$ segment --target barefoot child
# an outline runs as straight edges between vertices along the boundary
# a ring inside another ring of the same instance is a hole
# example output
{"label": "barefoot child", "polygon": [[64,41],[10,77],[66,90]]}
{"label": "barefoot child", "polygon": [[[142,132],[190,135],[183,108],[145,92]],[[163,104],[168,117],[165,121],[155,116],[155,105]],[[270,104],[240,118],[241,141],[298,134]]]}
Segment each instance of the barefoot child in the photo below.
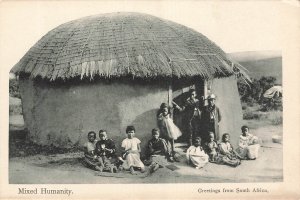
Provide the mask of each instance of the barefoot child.
{"label": "barefoot child", "polygon": [[96,143],[96,152],[98,160],[99,161],[101,170],[99,171],[105,171],[116,172],[117,170],[116,166],[114,165],[117,161],[117,159],[115,155],[116,148],[114,143],[113,140],[107,138],[107,131],[105,130],[100,130],[99,132],[99,136],[100,140]]}
{"label": "barefoot child", "polygon": [[97,156],[95,152],[95,147],[97,142],[96,137],[96,133],[92,131],[88,133],[88,143],[87,141],[84,145],[84,164],[88,167],[98,171],[102,170],[101,169],[99,166],[100,164],[97,158]]}
{"label": "barefoot child", "polygon": [[[167,141],[168,147],[172,153],[173,154],[175,153],[174,148],[174,140],[175,140],[182,135],[181,131],[179,129],[174,123],[170,115],[170,111],[168,106],[166,103],[162,103],[158,112],[157,117],[158,125],[163,138]],[[173,161],[173,159],[174,158],[170,157],[170,161]]]}
{"label": "barefoot child", "polygon": [[200,169],[201,168],[206,164],[208,163],[208,160],[209,156],[205,153],[203,149],[200,145],[201,145],[201,139],[200,137],[196,137],[194,143],[194,145],[190,146],[187,150],[186,155],[188,163],[189,164],[193,165],[196,169]]}
{"label": "barefoot child", "polygon": [[216,160],[217,153],[218,147],[218,146],[214,139],[214,133],[212,132],[210,132],[208,137],[209,141],[205,143],[205,148],[206,152],[209,156],[209,161],[211,162],[215,162]]}
{"label": "barefoot child", "polygon": [[165,140],[159,137],[160,135],[159,130],[157,129],[152,129],[152,139],[148,141],[147,152],[148,162],[150,162],[150,172],[153,172],[159,169],[159,167],[163,167],[166,165],[168,165],[167,159],[170,155],[170,153],[168,149],[167,144]]}
{"label": "barefoot child", "polygon": [[222,141],[219,146],[219,150],[220,152],[218,155],[217,159],[217,163],[222,164],[228,165],[234,167],[235,167],[241,164],[240,160],[239,155],[234,151],[232,146],[230,142],[230,136],[228,133],[224,133],[222,137]]}
{"label": "barefoot child", "polygon": [[140,159],[140,154],[141,150],[140,145],[141,142],[138,138],[134,137],[135,131],[135,127],[133,126],[129,126],[126,128],[127,138],[123,140],[121,146],[123,149],[123,157],[125,160],[124,166],[125,165],[127,165],[128,166],[131,173],[131,174],[135,174],[135,172],[134,168],[140,168],[140,169],[142,173],[145,172],[145,167],[141,160]]}

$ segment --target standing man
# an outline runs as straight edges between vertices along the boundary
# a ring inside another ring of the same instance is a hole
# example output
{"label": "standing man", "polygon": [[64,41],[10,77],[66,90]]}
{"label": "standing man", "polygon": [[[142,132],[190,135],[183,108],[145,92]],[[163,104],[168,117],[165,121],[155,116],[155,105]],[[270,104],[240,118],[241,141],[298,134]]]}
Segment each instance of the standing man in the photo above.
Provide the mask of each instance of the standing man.
{"label": "standing man", "polygon": [[188,144],[190,147],[193,143],[193,139],[200,134],[201,118],[201,111],[202,103],[204,102],[201,102],[196,98],[197,94],[195,90],[191,88],[189,92],[190,94],[189,98],[187,98],[182,107],[182,108],[177,105],[178,104],[173,103],[178,110],[181,111],[185,111],[185,119],[188,126]]}
{"label": "standing man", "polygon": [[217,141],[220,137],[219,132],[219,123],[221,120],[221,114],[218,107],[215,104],[216,100],[216,96],[213,94],[212,94],[207,97],[208,103],[208,105],[204,107],[204,108],[201,114],[201,119],[203,127],[203,142],[208,142],[209,134],[209,132],[213,132]]}

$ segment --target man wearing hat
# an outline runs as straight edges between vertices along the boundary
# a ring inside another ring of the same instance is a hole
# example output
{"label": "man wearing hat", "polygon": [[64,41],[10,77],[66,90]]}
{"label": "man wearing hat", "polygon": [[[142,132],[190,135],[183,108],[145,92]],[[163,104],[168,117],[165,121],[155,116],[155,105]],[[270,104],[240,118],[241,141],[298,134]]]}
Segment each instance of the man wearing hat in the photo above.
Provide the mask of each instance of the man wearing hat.
{"label": "man wearing hat", "polygon": [[218,124],[221,120],[221,114],[218,107],[215,105],[216,97],[214,94],[210,94],[207,98],[208,101],[208,105],[203,108],[201,115],[202,124],[203,128],[202,136],[203,142],[207,142],[208,140],[209,132],[213,132],[217,141],[220,138],[219,133],[219,126]]}

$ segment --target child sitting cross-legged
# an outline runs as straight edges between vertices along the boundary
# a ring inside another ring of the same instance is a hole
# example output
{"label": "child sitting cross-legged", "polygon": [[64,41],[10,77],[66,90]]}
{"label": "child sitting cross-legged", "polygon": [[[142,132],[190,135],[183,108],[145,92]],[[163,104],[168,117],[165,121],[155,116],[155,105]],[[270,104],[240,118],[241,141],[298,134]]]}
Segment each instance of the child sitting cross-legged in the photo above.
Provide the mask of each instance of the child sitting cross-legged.
{"label": "child sitting cross-legged", "polygon": [[152,129],[152,138],[148,143],[146,155],[147,154],[148,161],[146,162],[150,163],[150,171],[151,173],[156,171],[157,170],[161,167],[163,167],[166,165],[168,165],[168,161],[167,160],[171,155],[171,153],[168,148],[167,145],[166,141],[164,139],[160,138],[160,133],[158,129]]}
{"label": "child sitting cross-legged", "polygon": [[113,140],[107,138],[107,131],[105,130],[100,130],[99,132],[99,136],[100,140],[96,143],[96,149],[97,159],[99,160],[100,166],[100,171],[104,171],[117,172],[117,168],[115,164],[116,164],[118,160],[117,159],[115,155],[116,148],[114,143]]}
{"label": "child sitting cross-legged", "polygon": [[90,131],[88,134],[88,140],[84,145],[84,155],[83,164],[89,168],[99,171],[101,171],[101,169],[99,166],[100,164],[97,158],[96,152],[95,151],[95,147],[97,142],[96,138],[96,134],[94,131]]}
{"label": "child sitting cross-legged", "polygon": [[196,169],[200,169],[201,168],[208,163],[208,160],[209,156],[205,153],[203,149],[200,145],[201,145],[201,139],[200,137],[196,137],[194,141],[194,145],[191,146],[187,149],[186,156],[188,163],[189,164],[193,165]]}
{"label": "child sitting cross-legged", "polygon": [[224,133],[222,136],[222,141],[219,145],[219,153],[216,159],[216,163],[221,164],[230,165],[228,166],[236,167],[241,164],[240,157],[236,151],[234,151],[232,146],[230,142],[230,136],[228,133]]}
{"label": "child sitting cross-legged", "polygon": [[136,174],[135,169],[136,168],[140,169],[143,174],[145,171],[145,167],[143,163],[140,159],[140,154],[141,150],[140,145],[141,141],[138,138],[134,137],[135,131],[135,127],[133,126],[129,126],[126,128],[127,138],[123,140],[121,146],[123,149],[123,159],[126,161],[123,163],[124,169],[129,168],[131,174]]}

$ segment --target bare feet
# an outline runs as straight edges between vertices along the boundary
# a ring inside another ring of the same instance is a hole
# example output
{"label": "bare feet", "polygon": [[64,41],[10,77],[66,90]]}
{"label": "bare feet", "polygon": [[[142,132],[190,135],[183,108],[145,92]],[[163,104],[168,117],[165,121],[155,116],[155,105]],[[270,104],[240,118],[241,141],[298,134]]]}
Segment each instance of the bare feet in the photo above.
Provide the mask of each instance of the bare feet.
{"label": "bare feet", "polygon": [[145,172],[145,168],[143,168],[145,167],[141,168],[141,173],[144,173]]}
{"label": "bare feet", "polygon": [[98,171],[102,172],[103,171],[103,167],[99,166],[101,167],[97,166],[96,165],[95,170]]}
{"label": "bare feet", "polygon": [[137,174],[133,168],[134,167],[130,167],[130,172],[132,175],[136,175]]}

